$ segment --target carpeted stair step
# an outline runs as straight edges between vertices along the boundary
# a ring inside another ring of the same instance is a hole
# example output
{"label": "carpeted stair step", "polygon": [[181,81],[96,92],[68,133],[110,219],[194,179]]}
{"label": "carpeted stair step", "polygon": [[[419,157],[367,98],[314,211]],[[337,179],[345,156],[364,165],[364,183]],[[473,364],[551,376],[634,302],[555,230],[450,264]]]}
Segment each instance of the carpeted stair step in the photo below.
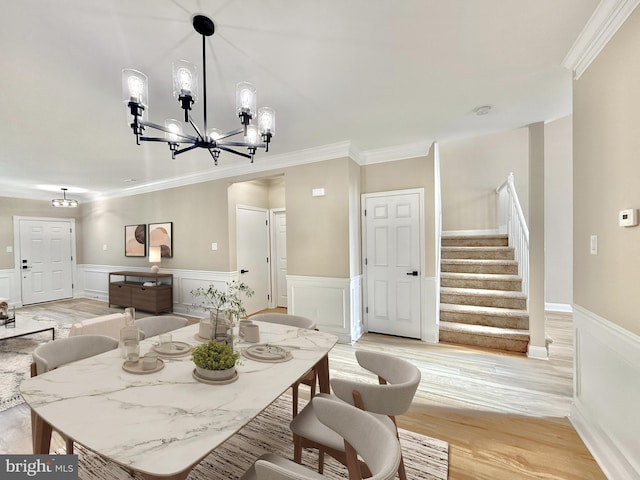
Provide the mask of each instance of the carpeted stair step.
{"label": "carpeted stair step", "polygon": [[495,235],[443,235],[441,238],[441,245],[449,247],[452,246],[508,246],[508,235],[497,234]]}
{"label": "carpeted stair step", "polygon": [[439,331],[439,342],[469,345],[514,352],[526,353],[529,340],[529,334],[527,330],[501,328],[468,324],[447,322],[441,321]]}
{"label": "carpeted stair step", "polygon": [[441,259],[441,272],[464,273],[493,274],[518,275],[518,263],[514,260],[497,260],[475,259]]}
{"label": "carpeted stair step", "polygon": [[507,247],[480,247],[476,246],[470,247],[459,246],[453,247],[447,247],[443,246],[441,249],[441,259],[479,259],[502,260],[514,260],[514,252],[513,248]]}
{"label": "carpeted stair step", "polygon": [[461,323],[521,330],[529,330],[529,316],[526,310],[476,306],[470,305],[464,305],[446,304],[440,303],[440,318],[441,322]]}
{"label": "carpeted stair step", "polygon": [[460,288],[442,287],[440,293],[440,302],[447,304],[472,305],[491,307],[516,309],[525,310],[527,307],[527,300],[525,295],[520,292],[480,289]]}
{"label": "carpeted stair step", "polygon": [[467,273],[454,273],[446,272],[441,274],[441,286],[445,287],[462,288],[483,289],[513,291],[522,291],[522,279],[516,275],[489,274]]}

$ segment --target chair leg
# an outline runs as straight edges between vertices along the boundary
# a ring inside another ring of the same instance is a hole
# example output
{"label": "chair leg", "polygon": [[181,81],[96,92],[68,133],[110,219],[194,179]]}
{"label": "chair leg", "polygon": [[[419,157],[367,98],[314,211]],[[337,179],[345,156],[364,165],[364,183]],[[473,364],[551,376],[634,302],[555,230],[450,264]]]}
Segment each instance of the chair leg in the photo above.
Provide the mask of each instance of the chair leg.
{"label": "chair leg", "polygon": [[298,413],[298,389],[299,385],[297,382],[292,385],[293,407],[293,408],[292,414],[294,418]]}
{"label": "chair leg", "polygon": [[70,438],[66,438],[66,453],[69,454],[73,454],[74,452],[74,443],[72,439]]}
{"label": "chair leg", "polygon": [[398,469],[398,473],[400,480],[407,480],[405,468],[403,458],[403,456],[401,452],[399,468]]}
{"label": "chair leg", "polygon": [[302,454],[302,439],[299,435],[293,434],[294,446],[294,462],[300,464],[301,464],[302,457],[301,459]]}
{"label": "chair leg", "polygon": [[324,450],[320,448],[319,447],[318,454],[318,473],[323,474],[324,462]]}

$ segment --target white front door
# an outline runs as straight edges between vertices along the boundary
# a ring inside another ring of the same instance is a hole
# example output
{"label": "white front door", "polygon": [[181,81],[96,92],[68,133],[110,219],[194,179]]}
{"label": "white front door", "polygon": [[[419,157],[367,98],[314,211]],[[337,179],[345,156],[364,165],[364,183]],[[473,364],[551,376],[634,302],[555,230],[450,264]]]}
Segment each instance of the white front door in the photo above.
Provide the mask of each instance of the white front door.
{"label": "white front door", "polygon": [[388,192],[384,194],[369,194],[364,196],[365,248],[366,301],[365,312],[368,323],[368,331],[413,338],[421,338],[421,254],[423,250],[421,238],[421,195],[417,192]]}
{"label": "white front door", "polygon": [[272,218],[272,251],[273,283],[272,293],[274,300],[275,307],[287,307],[287,285],[286,281],[287,267],[286,223],[286,212],[282,210],[274,212]]}
{"label": "white front door", "polygon": [[19,267],[21,276],[22,300],[23,305],[72,298],[72,220],[39,220],[19,219],[19,227],[20,263]]}
{"label": "white front door", "polygon": [[239,279],[254,290],[254,295],[243,302],[248,315],[269,308],[270,275],[269,260],[269,240],[268,211],[262,208],[243,206],[236,206],[237,244],[237,267],[240,273]]}

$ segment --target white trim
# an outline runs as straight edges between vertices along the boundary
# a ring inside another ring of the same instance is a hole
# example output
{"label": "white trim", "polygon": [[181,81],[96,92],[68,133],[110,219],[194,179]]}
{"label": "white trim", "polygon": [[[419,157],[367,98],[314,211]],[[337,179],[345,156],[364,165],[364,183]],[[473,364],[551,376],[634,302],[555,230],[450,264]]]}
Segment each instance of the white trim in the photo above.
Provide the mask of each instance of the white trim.
{"label": "white trim", "polygon": [[287,275],[288,310],[291,314],[300,315],[311,318],[316,321],[319,330],[338,336],[340,343],[350,344],[358,339],[359,327],[353,323],[362,323],[352,317],[359,308],[354,303],[358,298],[351,298],[359,294],[357,287],[359,280],[347,278],[313,277],[309,276]]}
{"label": "white trim", "polygon": [[622,25],[640,2],[640,0],[601,0],[591,17],[563,60],[561,65],[573,71],[576,81],[582,75]]}
{"label": "white trim", "polygon": [[549,358],[548,351],[548,347],[534,346],[529,343],[527,351],[527,357],[532,359],[543,360],[548,360]]}
{"label": "white trim", "polygon": [[637,414],[637,407],[640,403],[640,390],[637,385],[640,374],[640,337],[574,303],[575,354],[574,359],[574,400],[569,419],[607,477],[611,479],[640,479],[640,454],[637,437],[640,427],[640,418]]}
{"label": "white trim", "polygon": [[545,311],[553,312],[572,313],[573,309],[571,304],[550,303],[546,302],[548,303],[545,303]]}
{"label": "white trim", "polygon": [[442,236],[445,237],[467,236],[471,236],[478,235],[476,236],[497,235],[503,235],[506,233],[498,229],[483,229],[481,230],[460,230],[442,231]]}
{"label": "white trim", "polygon": [[433,140],[426,140],[419,142],[409,144],[386,147],[360,152],[354,160],[360,165],[367,165],[407,159],[428,156]]}
{"label": "white trim", "polygon": [[2,269],[0,272],[0,298],[6,299],[10,307],[18,307],[22,306],[20,291],[20,274],[14,269]]}
{"label": "white trim", "polygon": [[270,263],[270,299],[269,304],[271,309],[277,307],[279,291],[277,293],[277,261],[276,257],[277,237],[275,229],[275,223],[276,215],[284,213],[286,217],[286,208],[271,208],[269,211],[269,235],[270,243],[269,247]]}

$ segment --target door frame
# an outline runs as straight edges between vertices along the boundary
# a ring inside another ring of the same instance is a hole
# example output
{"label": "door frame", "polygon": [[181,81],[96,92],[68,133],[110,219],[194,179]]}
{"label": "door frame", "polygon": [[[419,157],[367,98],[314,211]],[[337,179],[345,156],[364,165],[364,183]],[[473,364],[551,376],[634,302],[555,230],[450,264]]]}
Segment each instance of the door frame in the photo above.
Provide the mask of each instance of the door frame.
{"label": "door frame", "polygon": [[275,261],[277,249],[277,237],[275,229],[275,221],[276,215],[282,214],[286,214],[286,208],[273,208],[269,210],[269,225],[270,247],[270,276],[271,280],[270,299],[269,304],[270,308],[277,308],[277,297],[279,293],[277,290],[277,266]]}
{"label": "door frame", "polygon": [[20,306],[23,305],[21,273],[20,267],[21,263],[20,228],[20,221],[24,220],[29,221],[37,221],[48,222],[52,221],[68,223],[71,230],[71,268],[72,298],[75,298],[75,289],[77,274],[76,235],[75,218],[61,217],[41,217],[19,216],[13,216],[13,234],[14,256],[14,271],[20,287]]}
{"label": "door frame", "polygon": [[425,328],[425,314],[424,316],[426,298],[425,289],[426,253],[425,220],[425,208],[424,204],[425,192],[424,188],[407,189],[361,194],[361,230],[362,240],[361,249],[362,253],[361,258],[361,268],[363,273],[362,290],[362,313],[363,317],[364,331],[368,332],[368,325],[369,315],[365,307],[369,305],[367,294],[368,290],[367,286],[368,284],[367,271],[365,263],[367,256],[367,234],[365,209],[366,205],[366,200],[370,198],[409,194],[418,194],[419,200],[419,224],[420,274],[419,278],[420,284],[420,334],[421,340],[424,336]]}

